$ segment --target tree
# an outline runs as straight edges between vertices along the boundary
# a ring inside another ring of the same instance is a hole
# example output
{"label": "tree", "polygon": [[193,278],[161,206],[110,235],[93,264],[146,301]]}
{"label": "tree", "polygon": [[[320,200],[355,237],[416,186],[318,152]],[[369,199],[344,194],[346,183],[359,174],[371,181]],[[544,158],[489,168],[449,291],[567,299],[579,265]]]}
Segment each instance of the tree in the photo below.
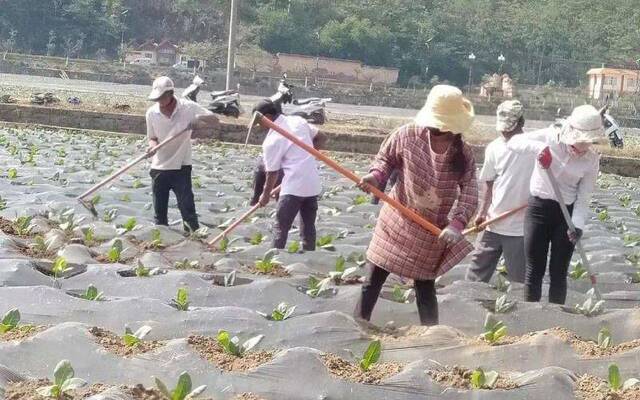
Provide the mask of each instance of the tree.
{"label": "tree", "polygon": [[46,55],[49,56],[53,55],[55,52],[57,36],[54,30],[50,30],[49,32],[49,36],[48,41],[46,47]]}

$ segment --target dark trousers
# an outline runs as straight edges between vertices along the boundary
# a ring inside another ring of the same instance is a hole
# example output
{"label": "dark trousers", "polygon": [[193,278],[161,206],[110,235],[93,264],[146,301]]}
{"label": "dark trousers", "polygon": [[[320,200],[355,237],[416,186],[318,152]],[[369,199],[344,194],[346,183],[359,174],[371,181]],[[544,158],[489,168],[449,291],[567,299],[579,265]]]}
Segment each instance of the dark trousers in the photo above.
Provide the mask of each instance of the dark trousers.
{"label": "dark trousers", "polygon": [[297,214],[300,213],[301,221],[299,228],[304,251],[314,251],[316,247],[316,231],[315,224],[318,207],[317,196],[307,197],[302,197],[291,195],[282,195],[278,202],[276,216],[276,222],[274,228],[274,233],[273,248],[284,249],[287,241],[289,231]]}
{"label": "dark trousers", "polygon": [[[250,206],[257,204],[263,192],[266,181],[266,172],[264,162],[262,157],[259,157],[257,161],[254,169],[253,188],[253,196],[250,202]],[[276,186],[280,185],[282,181],[284,174],[282,170],[280,170],[276,184]]]}
{"label": "dark trousers", "polygon": [[183,221],[185,230],[197,230],[199,226],[194,200],[191,177],[192,166],[184,166],[179,170],[151,170],[150,175],[152,179],[152,189],[153,195],[154,217],[156,225],[168,225],[168,204],[170,191],[174,192]]}
{"label": "dark trousers", "polygon": [[[397,180],[399,172],[399,170],[395,169],[393,169],[387,181],[383,182],[378,189],[384,192],[386,191],[387,186],[389,186],[393,187],[395,184]],[[379,204],[379,200],[376,196],[372,196],[371,204]]]}
{"label": "dark trousers", "polygon": [[[360,318],[369,321],[383,285],[390,273],[376,265],[368,261],[367,266],[368,273],[365,282],[362,286],[361,296],[356,306],[355,315]],[[438,307],[435,284],[435,280],[414,280],[414,287],[416,294],[416,301],[421,324],[426,326],[437,325],[439,321],[438,312]]]}
{"label": "dark trousers", "polygon": [[[524,240],[526,261],[525,294],[525,301],[536,302],[541,300],[542,284],[548,262],[549,266],[550,284],[548,297],[550,303],[565,304],[567,289],[567,273],[574,250],[574,246],[570,241],[567,233],[568,227],[561,211],[559,204],[554,200],[547,200],[531,196],[525,217]],[[568,209],[571,214],[574,205],[568,205]]]}

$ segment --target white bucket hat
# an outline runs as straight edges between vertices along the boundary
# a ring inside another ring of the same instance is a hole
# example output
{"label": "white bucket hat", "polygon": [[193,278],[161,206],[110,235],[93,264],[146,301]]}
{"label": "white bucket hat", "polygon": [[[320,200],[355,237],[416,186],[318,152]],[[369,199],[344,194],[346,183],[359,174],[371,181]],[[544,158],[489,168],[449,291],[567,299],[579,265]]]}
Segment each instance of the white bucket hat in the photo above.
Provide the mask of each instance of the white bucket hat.
{"label": "white bucket hat", "polygon": [[501,133],[513,131],[524,113],[524,108],[520,101],[516,100],[510,100],[502,103],[498,106],[497,111],[496,130]]}
{"label": "white bucket hat", "polygon": [[460,89],[447,85],[437,85],[432,88],[429,94],[424,107],[420,110],[415,119],[415,123],[420,126],[435,128],[443,132],[464,133],[468,130],[472,123],[475,115],[472,103],[464,97]]}
{"label": "white bucket hat", "polygon": [[602,116],[596,108],[590,105],[584,105],[575,108],[572,113],[565,122],[560,133],[560,141],[566,144],[571,145],[578,143],[596,143],[605,139],[603,122],[602,121]]}
{"label": "white bucket hat", "polygon": [[166,92],[174,89],[174,83],[170,78],[165,76],[158,77],[160,78],[155,79],[152,86],[152,90],[147,99],[154,101],[158,99]]}

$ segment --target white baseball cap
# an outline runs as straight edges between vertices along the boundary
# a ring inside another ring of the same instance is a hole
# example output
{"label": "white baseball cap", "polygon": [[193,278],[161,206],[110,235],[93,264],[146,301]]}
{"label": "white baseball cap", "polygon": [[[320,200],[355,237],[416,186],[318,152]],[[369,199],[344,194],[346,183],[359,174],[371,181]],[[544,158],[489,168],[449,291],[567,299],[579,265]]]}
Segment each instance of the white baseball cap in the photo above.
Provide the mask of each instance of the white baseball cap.
{"label": "white baseball cap", "polygon": [[152,90],[147,99],[154,101],[160,98],[165,92],[169,91],[174,90],[174,84],[170,77],[162,76],[156,79],[155,79],[152,86]]}

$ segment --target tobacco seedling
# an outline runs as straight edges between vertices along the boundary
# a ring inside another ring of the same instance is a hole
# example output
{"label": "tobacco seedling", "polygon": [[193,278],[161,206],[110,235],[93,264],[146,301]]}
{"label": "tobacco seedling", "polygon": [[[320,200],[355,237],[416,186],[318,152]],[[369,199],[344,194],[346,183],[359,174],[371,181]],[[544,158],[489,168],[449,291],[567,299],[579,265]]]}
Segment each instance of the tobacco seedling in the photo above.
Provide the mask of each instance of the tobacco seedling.
{"label": "tobacco seedling", "polygon": [[357,206],[365,204],[369,202],[369,200],[368,196],[361,194],[360,194],[356,196],[353,201],[353,205]]}
{"label": "tobacco seedling", "polygon": [[316,245],[321,248],[325,250],[331,251],[335,250],[335,246],[333,244],[334,237],[331,235],[326,235],[317,239]]}
{"label": "tobacco seedling", "polygon": [[263,257],[255,262],[255,269],[263,273],[269,273],[273,271],[276,267],[281,265],[276,256],[278,251],[277,249],[271,249],[265,253]]}
{"label": "tobacco seedling", "polygon": [[183,222],[183,225],[189,234],[189,239],[194,240],[199,240],[207,238],[209,234],[209,228],[207,227],[202,227],[198,229],[194,230],[193,230],[187,222]]}
{"label": "tobacco seedling", "polygon": [[241,344],[240,343],[240,339],[235,335],[232,339],[228,331],[223,330],[219,330],[217,337],[217,342],[224,351],[226,353],[237,357],[241,357],[248,352],[254,348],[264,337],[264,335],[260,335],[253,337]]}
{"label": "tobacco seedling", "polygon": [[506,278],[504,274],[498,274],[496,280],[496,290],[500,292],[505,293],[509,291],[511,287],[511,282]]}
{"label": "tobacco seedling", "polygon": [[627,208],[628,208],[631,202],[632,198],[630,194],[625,194],[618,197],[618,198],[622,207]]}
{"label": "tobacco seedling", "polygon": [[610,331],[607,327],[604,327],[599,331],[597,341],[600,348],[606,349],[612,346],[612,337]]}
{"label": "tobacco seedling", "polygon": [[481,368],[477,368],[479,369],[474,370],[470,378],[470,383],[473,389],[479,390],[482,389],[492,389],[494,388],[498,378],[498,373],[495,371],[485,371]]}
{"label": "tobacco seedling", "polygon": [[364,372],[370,371],[373,366],[379,361],[381,354],[381,343],[378,339],[370,343],[363,356],[359,363],[360,368]]}
{"label": "tobacco seedling", "polygon": [[218,248],[220,252],[227,253],[231,251],[230,245],[240,239],[236,237],[237,238],[230,239],[226,236],[224,236],[220,241]]}
{"label": "tobacco seedling", "polygon": [[99,195],[95,195],[90,201],[90,202],[94,207],[98,205],[99,204],[101,200],[101,196]]}
{"label": "tobacco seedling", "polygon": [[263,243],[266,237],[260,232],[258,232],[252,236],[249,240],[249,243],[253,245],[259,245]]}
{"label": "tobacco seedling", "polygon": [[122,241],[120,239],[116,239],[109,250],[108,249],[107,257],[108,261],[112,263],[116,263],[120,262],[123,249]]}
{"label": "tobacco seedling", "polygon": [[124,343],[126,347],[132,347],[136,346],[142,342],[142,341],[152,329],[152,328],[146,325],[139,328],[134,334],[129,327],[125,327],[125,333],[122,338]]}
{"label": "tobacco seedling", "polygon": [[154,275],[157,273],[157,269],[152,269],[145,267],[143,263],[139,260],[137,262],[137,266],[134,270],[136,277],[151,277],[149,276]]}
{"label": "tobacco seedling", "polygon": [[186,258],[185,258],[181,261],[176,261],[174,264],[174,268],[177,269],[198,269],[199,267],[199,262],[200,261],[196,260],[191,261]]}
{"label": "tobacco seedling", "polygon": [[632,234],[628,234],[628,233],[623,236],[623,239],[625,247],[634,247],[638,246],[639,243],[640,245],[640,235]]}
{"label": "tobacco seedling", "polygon": [[291,317],[295,310],[297,306],[289,306],[286,302],[282,302],[274,309],[270,315],[262,312],[256,312],[260,315],[270,320],[275,321],[283,321]]}
{"label": "tobacco seedling", "polygon": [[54,279],[57,279],[65,273],[71,270],[72,270],[72,268],[68,266],[68,264],[65,258],[63,257],[57,257],[52,267],[52,272],[54,276]]}
{"label": "tobacco seedling", "polygon": [[0,334],[6,333],[16,328],[20,321],[21,317],[18,309],[15,308],[10,310],[5,314],[0,322]]}
{"label": "tobacco seedling", "polygon": [[337,285],[344,281],[352,277],[358,269],[358,267],[351,267],[345,269],[346,260],[343,256],[339,256],[336,262],[336,266],[334,271],[329,272],[329,276]]}
{"label": "tobacco seedling", "polygon": [[601,314],[604,310],[604,300],[596,300],[595,292],[593,288],[587,292],[585,301],[581,304],[575,304],[575,311],[580,314],[584,315],[588,317],[595,316]]}
{"label": "tobacco seedling", "polygon": [[635,378],[630,378],[623,382],[621,376],[618,366],[615,364],[610,364],[608,371],[608,380],[607,382],[610,390],[616,392],[621,391],[619,390],[625,391],[634,387],[640,384],[640,380]]}
{"label": "tobacco seedling", "polygon": [[299,253],[301,249],[301,245],[300,241],[292,241],[294,242],[290,243],[287,249],[287,252],[291,254]]}
{"label": "tobacco seedling", "polygon": [[203,188],[203,186],[199,177],[193,177],[192,180],[192,184],[195,188],[199,189]]}
{"label": "tobacco seedling", "polygon": [[484,325],[484,332],[481,337],[487,342],[492,345],[498,342],[502,337],[506,336],[507,330],[506,325],[501,321],[497,321],[491,314],[487,314]]}
{"label": "tobacco seedling", "polygon": [[49,248],[47,242],[42,235],[38,235],[34,237],[34,242],[31,246],[34,251],[41,254],[48,252]]}
{"label": "tobacco seedling", "polygon": [[136,178],[131,186],[135,189],[141,188],[144,187],[144,186],[140,179]]}
{"label": "tobacco seedling", "polygon": [[508,301],[507,296],[506,294],[497,298],[495,302],[495,306],[494,308],[496,313],[506,313],[512,309],[516,304],[516,302],[514,301]]}
{"label": "tobacco seedling", "polygon": [[54,380],[53,385],[48,386],[37,389],[37,393],[41,396],[58,399],[63,399],[67,398],[67,392],[86,386],[87,382],[79,378],[75,378],[75,372],[69,360],[61,360],[54,369]]}
{"label": "tobacco seedling", "polygon": [[604,209],[597,214],[597,217],[600,222],[606,222],[610,220],[610,216],[607,209]]}
{"label": "tobacco seedling", "polygon": [[224,286],[226,287],[230,287],[235,285],[236,277],[236,271],[234,270],[224,275]]}
{"label": "tobacco seedling", "polygon": [[330,290],[329,285],[332,279],[327,278],[320,280],[313,276],[310,276],[308,282],[308,287],[306,293],[309,297],[315,298]]}
{"label": "tobacco seedling", "polygon": [[103,214],[103,218],[102,218],[104,222],[109,223],[113,221],[117,216],[118,214],[118,210],[116,209],[111,209],[107,210],[104,210]]}
{"label": "tobacco seedling", "polygon": [[86,300],[93,301],[102,301],[103,299],[103,292],[99,292],[97,288],[92,284],[90,284],[87,289],[85,293],[81,294],[80,297]]}
{"label": "tobacco seedling", "polygon": [[392,292],[392,297],[393,301],[400,303],[404,303],[406,304],[410,302],[410,299],[414,292],[414,290],[412,289],[403,289],[400,285],[396,284]]}
{"label": "tobacco seedling", "polygon": [[0,198],[0,211],[5,210],[7,207],[7,201],[1,197]]}
{"label": "tobacco seedling", "polygon": [[18,173],[16,168],[10,168],[7,173],[7,177],[11,180],[15,179],[18,177]]}
{"label": "tobacco seedling", "polygon": [[126,193],[122,195],[120,199],[122,202],[126,202],[127,203],[131,202],[131,196],[127,193]]}
{"label": "tobacco seedling", "polygon": [[92,246],[95,242],[95,231],[93,227],[87,227],[82,230],[83,232],[83,239],[84,243],[88,246]]}
{"label": "tobacco seedling", "polygon": [[154,378],[156,386],[158,389],[167,400],[190,400],[194,399],[200,395],[206,390],[207,386],[205,385],[200,386],[192,390],[192,383],[190,375],[186,372],[182,372],[179,377],[176,387],[170,391],[164,383],[158,378]]}
{"label": "tobacco seedling", "polygon": [[161,231],[158,229],[153,229],[151,232],[151,240],[150,244],[152,248],[157,249],[163,248],[165,246],[164,245],[161,238]]}
{"label": "tobacco seedling", "polygon": [[122,225],[120,234],[121,233],[131,232],[133,230],[137,227],[137,221],[135,217],[131,217]]}
{"label": "tobacco seedling", "polygon": [[29,216],[19,216],[13,223],[13,227],[18,236],[24,236],[28,235],[33,227],[31,223],[33,217]]}
{"label": "tobacco seedling", "polygon": [[574,264],[573,265],[573,269],[570,271],[569,276],[573,279],[575,280],[579,280],[584,278],[588,276],[588,272],[583,266],[582,262],[579,261]]}
{"label": "tobacco seedling", "polygon": [[179,288],[177,292],[176,297],[175,299],[172,299],[172,305],[180,311],[188,311],[189,307],[188,294],[188,292],[186,288]]}

